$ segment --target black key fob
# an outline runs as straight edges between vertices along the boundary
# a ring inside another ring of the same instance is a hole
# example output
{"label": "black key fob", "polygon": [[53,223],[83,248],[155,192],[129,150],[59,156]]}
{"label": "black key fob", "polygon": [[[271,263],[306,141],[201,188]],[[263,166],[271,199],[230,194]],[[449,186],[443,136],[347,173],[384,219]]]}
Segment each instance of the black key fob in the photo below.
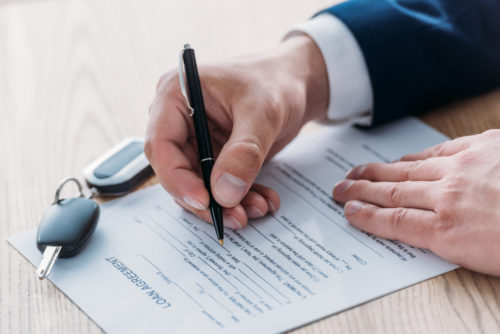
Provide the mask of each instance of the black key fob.
{"label": "black key fob", "polygon": [[129,192],[138,186],[143,181],[152,174],[152,169],[144,153],[144,141],[140,138],[129,138],[119,144],[111,149],[98,159],[85,168],[83,173],[89,188],[96,188],[100,196],[115,196],[122,195]]}
{"label": "black key fob", "polygon": [[[59,257],[72,257],[79,253],[86,246],[94,231],[98,222],[100,211],[99,205],[94,201],[83,196],[82,187],[81,183],[75,178],[70,178],[63,180],[56,191],[54,201],[44,214],[38,228],[36,244],[42,255],[42,259],[37,269],[37,275],[39,279],[43,279],[49,275],[55,263]],[[78,187],[80,196],[66,199],[60,199],[60,193],[65,184],[69,182],[74,182]]]}
{"label": "black key fob", "polygon": [[43,253],[47,246],[58,246],[62,247],[58,257],[72,257],[81,251],[88,242],[97,225],[100,212],[99,205],[92,200],[82,197],[64,199],[54,203],[48,208],[43,217],[38,228],[37,239],[37,248]]}

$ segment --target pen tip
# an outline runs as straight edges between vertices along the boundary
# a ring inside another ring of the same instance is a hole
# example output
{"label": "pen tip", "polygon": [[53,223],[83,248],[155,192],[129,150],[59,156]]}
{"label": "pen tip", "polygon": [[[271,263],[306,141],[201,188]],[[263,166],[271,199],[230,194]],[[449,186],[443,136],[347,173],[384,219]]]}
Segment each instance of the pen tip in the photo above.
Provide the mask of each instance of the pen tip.
{"label": "pen tip", "polygon": [[223,246],[223,239],[219,239],[220,245]]}

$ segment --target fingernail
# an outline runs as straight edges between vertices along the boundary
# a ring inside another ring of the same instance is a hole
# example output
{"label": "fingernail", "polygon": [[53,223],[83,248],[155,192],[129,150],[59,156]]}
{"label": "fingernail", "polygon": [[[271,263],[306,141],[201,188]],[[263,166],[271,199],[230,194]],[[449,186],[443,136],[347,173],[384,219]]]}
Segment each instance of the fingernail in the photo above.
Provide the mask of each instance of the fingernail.
{"label": "fingernail", "polygon": [[202,204],[196,200],[190,197],[187,197],[187,196],[183,198],[183,201],[190,206],[198,210],[206,210],[207,208]]}
{"label": "fingernail", "polygon": [[349,171],[347,172],[346,177],[347,178],[354,179],[358,179],[366,168],[366,165],[361,165],[353,168]]}
{"label": "fingernail", "polygon": [[364,204],[365,203],[355,200],[347,202],[344,209],[345,216],[346,215],[353,215],[359,211]]}
{"label": "fingernail", "polygon": [[234,229],[239,229],[243,226],[242,225],[234,216],[230,215],[224,215],[223,218],[224,226]]}
{"label": "fingernail", "polygon": [[271,212],[275,212],[277,210],[273,203],[271,201],[267,201],[268,203],[269,211]]}
{"label": "fingernail", "polygon": [[354,182],[354,181],[349,180],[345,180],[336,184],[334,188],[334,192],[339,195],[347,191]]}
{"label": "fingernail", "polygon": [[240,200],[244,192],[246,187],[246,183],[242,180],[228,173],[223,173],[216,182],[214,189],[214,191],[219,198],[224,202],[228,203],[232,203]]}
{"label": "fingernail", "polygon": [[259,218],[264,216],[264,213],[256,207],[252,206],[250,206],[245,208],[247,213],[247,216],[250,218]]}

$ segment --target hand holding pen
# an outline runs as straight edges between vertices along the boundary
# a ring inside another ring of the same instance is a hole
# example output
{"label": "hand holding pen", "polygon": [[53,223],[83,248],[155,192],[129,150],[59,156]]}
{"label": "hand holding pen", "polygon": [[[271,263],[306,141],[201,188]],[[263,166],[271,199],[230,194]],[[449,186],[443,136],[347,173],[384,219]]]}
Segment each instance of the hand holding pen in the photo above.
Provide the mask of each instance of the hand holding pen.
{"label": "hand holding pen", "polygon": [[[309,47],[315,47],[308,37],[297,37],[285,42],[269,53],[198,67],[208,126],[215,160],[210,179],[211,192],[215,201],[223,207],[224,226],[230,228],[240,228],[245,226],[249,218],[258,218],[278,209],[280,205],[279,196],[273,189],[254,183],[263,163],[291,141],[304,123],[311,119],[321,117],[320,107],[309,105],[306,112],[304,67],[310,62],[302,58],[301,53],[310,53]],[[156,97],[151,107],[145,149],[147,155],[164,188],[174,197],[177,203],[206,221],[212,221],[209,209],[210,198],[201,174],[200,160],[194,125],[180,88],[178,69],[163,76],[158,85]],[[311,86],[311,91],[319,93],[320,89]],[[316,66],[322,62],[311,61],[311,66]],[[301,63],[301,73],[295,71]]]}

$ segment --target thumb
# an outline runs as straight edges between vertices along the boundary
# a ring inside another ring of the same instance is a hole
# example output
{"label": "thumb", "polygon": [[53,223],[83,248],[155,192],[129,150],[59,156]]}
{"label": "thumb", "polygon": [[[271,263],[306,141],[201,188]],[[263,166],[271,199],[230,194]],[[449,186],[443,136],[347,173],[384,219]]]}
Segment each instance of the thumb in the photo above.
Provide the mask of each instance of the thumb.
{"label": "thumb", "polygon": [[[272,126],[273,122],[269,122],[265,115],[251,115],[252,112],[244,112],[239,115],[245,115],[239,119],[235,119],[231,135],[227,142],[225,143],[216,160],[213,168],[211,178],[212,192],[216,201],[224,207],[233,207],[239,203],[249,190],[258,174],[273,143],[277,136],[276,132],[277,127]],[[252,113],[262,113],[262,111],[256,111]]]}

